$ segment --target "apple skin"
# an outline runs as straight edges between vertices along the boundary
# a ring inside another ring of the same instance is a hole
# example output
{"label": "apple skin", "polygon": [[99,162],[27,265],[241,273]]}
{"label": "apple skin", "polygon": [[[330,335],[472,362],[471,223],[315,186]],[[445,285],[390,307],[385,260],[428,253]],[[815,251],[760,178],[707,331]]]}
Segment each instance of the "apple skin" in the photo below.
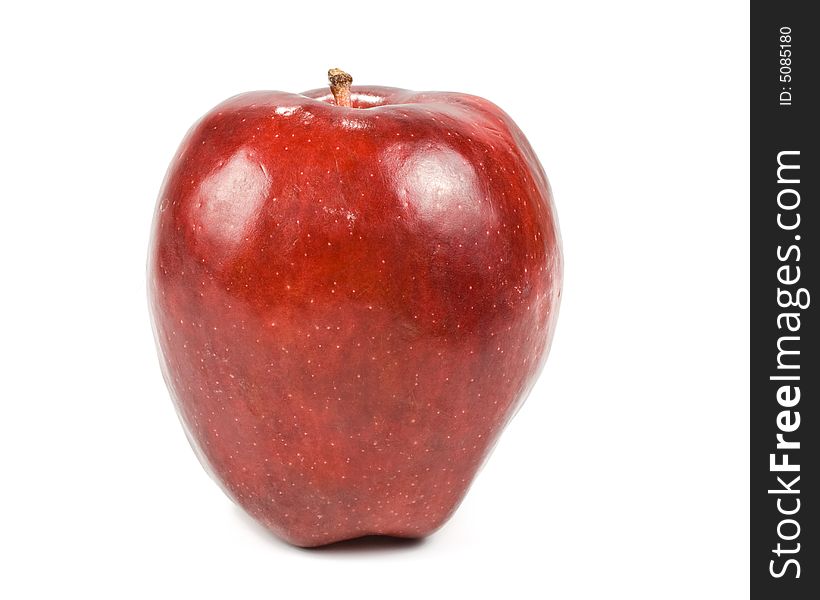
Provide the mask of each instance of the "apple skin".
{"label": "apple skin", "polygon": [[562,260],[558,227],[547,177],[523,134],[506,114],[485,99],[456,93],[419,93],[387,87],[352,87],[352,107],[337,106],[326,89],[297,94],[269,91],[241,94],[216,107],[191,128],[169,168],[155,211],[148,266],[149,303],[164,376],[191,444],[204,465],[229,496],[266,527],[292,544],[311,547],[371,534],[422,538],[440,527],[455,510],[504,427],[528,394],[545,360],[555,326],[561,292]]}

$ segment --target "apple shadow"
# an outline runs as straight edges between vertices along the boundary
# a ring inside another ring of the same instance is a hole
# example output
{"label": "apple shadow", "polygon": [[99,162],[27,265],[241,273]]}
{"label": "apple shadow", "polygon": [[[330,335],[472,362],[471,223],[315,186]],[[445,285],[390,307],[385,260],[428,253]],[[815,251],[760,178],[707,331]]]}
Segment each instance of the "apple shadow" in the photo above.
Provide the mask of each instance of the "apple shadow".
{"label": "apple shadow", "polygon": [[317,556],[369,554],[380,554],[407,551],[423,546],[427,541],[423,538],[404,538],[380,535],[370,535],[337,542],[319,547],[305,548],[294,546],[281,539],[259,523],[238,506],[234,504],[235,517],[257,536],[266,542],[306,554],[312,554]]}
{"label": "apple shadow", "polygon": [[300,548],[302,552],[319,555],[340,555],[363,554],[372,554],[412,550],[425,544],[426,540],[417,538],[404,538],[382,535],[369,535],[312,548]]}

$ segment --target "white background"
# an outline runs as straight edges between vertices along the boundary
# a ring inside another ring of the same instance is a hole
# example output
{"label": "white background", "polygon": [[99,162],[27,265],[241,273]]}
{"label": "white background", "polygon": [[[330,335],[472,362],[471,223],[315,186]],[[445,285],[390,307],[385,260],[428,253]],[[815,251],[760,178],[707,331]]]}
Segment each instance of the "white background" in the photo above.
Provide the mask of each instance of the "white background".
{"label": "white background", "polygon": [[[748,596],[748,275],[749,182],[748,8],[745,2],[394,2],[223,2],[7,3],[0,9],[2,216],[2,355],[0,595],[5,598],[420,598],[740,598]],[[298,550],[281,543],[244,516],[205,475],[187,444],[160,375],[148,320],[144,275],[149,226],[159,185],[178,143],[193,121],[227,96],[253,89],[303,90],[322,86],[328,66],[344,67],[362,84],[470,92],[504,107],[526,133],[551,178],[562,228],[566,263],[565,293],[553,352],[541,379],[450,524],[422,544],[352,545],[321,551]]]}

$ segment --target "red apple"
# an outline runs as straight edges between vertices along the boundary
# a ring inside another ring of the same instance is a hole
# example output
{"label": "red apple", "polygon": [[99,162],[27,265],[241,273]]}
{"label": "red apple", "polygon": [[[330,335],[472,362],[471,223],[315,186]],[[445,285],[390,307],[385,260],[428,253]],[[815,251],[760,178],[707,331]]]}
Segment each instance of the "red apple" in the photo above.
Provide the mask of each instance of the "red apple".
{"label": "red apple", "polygon": [[155,212],[148,270],[150,305],[165,378],[191,443],[205,466],[234,501],[276,534],[298,546],[315,546],[369,534],[420,538],[439,528],[453,513],[502,430],[528,394],[544,362],[556,321],[563,274],[557,221],[546,176],[525,136],[505,113],[485,99],[457,93],[421,93],[385,87],[350,87],[349,75],[331,71],[333,95],[323,89],[299,94],[270,91],[244,93],[217,106],[190,130],[170,166]]}

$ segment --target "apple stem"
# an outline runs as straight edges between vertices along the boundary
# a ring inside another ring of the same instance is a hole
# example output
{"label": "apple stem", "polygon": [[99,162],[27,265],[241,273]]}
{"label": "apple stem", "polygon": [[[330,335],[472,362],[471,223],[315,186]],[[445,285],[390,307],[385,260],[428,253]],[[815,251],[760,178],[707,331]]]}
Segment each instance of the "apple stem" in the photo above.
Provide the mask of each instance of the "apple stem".
{"label": "apple stem", "polygon": [[351,75],[337,68],[331,68],[328,72],[328,79],[330,84],[330,88],[337,106],[344,107],[352,107],[350,92],[350,87],[353,80]]}

